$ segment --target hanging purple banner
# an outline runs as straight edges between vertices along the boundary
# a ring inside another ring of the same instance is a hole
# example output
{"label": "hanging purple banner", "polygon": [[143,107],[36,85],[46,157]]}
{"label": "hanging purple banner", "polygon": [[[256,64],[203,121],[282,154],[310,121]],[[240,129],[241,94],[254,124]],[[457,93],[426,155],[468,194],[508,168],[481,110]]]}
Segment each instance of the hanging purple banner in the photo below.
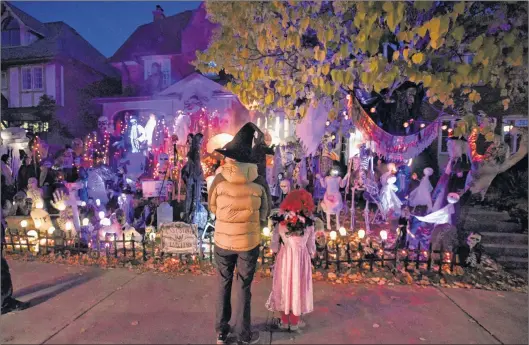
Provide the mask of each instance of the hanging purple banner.
{"label": "hanging purple banner", "polygon": [[404,136],[393,135],[385,131],[374,122],[361,106],[358,101],[354,97],[352,107],[352,113],[355,119],[355,127],[362,132],[364,139],[371,142],[371,149],[378,155],[390,161],[404,161],[416,157],[429,146],[437,137],[439,133],[439,122],[433,122],[419,132],[415,134]]}

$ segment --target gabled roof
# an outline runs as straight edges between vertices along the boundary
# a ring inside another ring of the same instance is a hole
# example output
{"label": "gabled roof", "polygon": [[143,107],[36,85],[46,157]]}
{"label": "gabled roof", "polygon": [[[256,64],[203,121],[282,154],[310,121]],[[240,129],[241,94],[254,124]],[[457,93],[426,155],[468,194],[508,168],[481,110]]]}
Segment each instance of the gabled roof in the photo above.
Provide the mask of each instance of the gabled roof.
{"label": "gabled roof", "polygon": [[40,35],[44,36],[48,35],[46,26],[44,24],[15,6],[10,2],[4,2],[3,5],[10,9],[12,14],[18,19],[27,27],[32,31]]}
{"label": "gabled roof", "polygon": [[[43,23],[39,30],[46,32],[45,36],[39,38],[35,41],[27,46],[3,47],[1,51],[1,58],[2,64],[17,63],[32,60],[49,59],[60,56],[76,60],[88,66],[101,74],[108,76],[119,76],[118,72],[110,65],[107,62],[106,57],[102,54],[81,36],[71,27],[63,22]],[[35,21],[37,20],[26,14],[26,19],[31,18]],[[17,8],[18,13],[25,13]],[[11,10],[17,7],[10,5]]]}
{"label": "gabled roof", "polygon": [[168,55],[181,53],[181,48],[182,32],[188,24],[192,16],[194,11],[185,11],[138,27],[133,33],[109,60],[110,62],[133,61],[138,57],[142,56],[157,55]]}
{"label": "gabled roof", "polygon": [[215,95],[230,94],[223,86],[198,73],[193,73],[157,94],[159,96],[171,96],[178,95],[182,99],[187,99],[193,96],[199,96],[209,98]]}

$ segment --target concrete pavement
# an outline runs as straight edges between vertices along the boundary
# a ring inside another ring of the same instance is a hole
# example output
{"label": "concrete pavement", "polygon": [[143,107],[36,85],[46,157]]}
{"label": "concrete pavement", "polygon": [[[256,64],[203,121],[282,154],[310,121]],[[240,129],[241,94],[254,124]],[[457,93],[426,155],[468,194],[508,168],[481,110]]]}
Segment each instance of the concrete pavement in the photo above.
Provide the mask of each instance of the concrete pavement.
{"label": "concrete pavement", "polygon": [[[94,268],[30,262],[10,261],[16,297],[34,304],[29,310],[0,316],[0,343],[5,344],[102,344],[117,343],[140,344],[210,344],[215,342],[214,322],[215,277],[189,276],[169,277],[153,273],[140,273],[123,269],[105,270]],[[325,282],[314,282],[315,312],[304,317],[308,327],[299,334],[271,331],[272,314],[263,307],[271,287],[271,279],[260,279],[253,284],[252,314],[255,327],[261,330],[261,344],[350,344],[354,343],[389,344],[403,343],[412,344],[528,344],[528,311],[526,294],[477,290],[422,288],[410,286],[331,285]]]}

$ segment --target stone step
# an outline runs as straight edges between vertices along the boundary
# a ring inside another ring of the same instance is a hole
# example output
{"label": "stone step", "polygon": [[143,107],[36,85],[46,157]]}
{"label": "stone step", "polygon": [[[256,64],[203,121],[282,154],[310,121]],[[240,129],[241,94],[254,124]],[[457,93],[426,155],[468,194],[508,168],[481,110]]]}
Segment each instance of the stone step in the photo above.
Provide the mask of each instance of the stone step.
{"label": "stone step", "polygon": [[488,209],[484,209],[479,207],[470,207],[467,214],[470,218],[474,218],[480,221],[487,220],[502,221],[506,221],[511,218],[507,211],[500,212]]}
{"label": "stone step", "polygon": [[519,244],[528,246],[529,239],[527,234],[503,232],[480,232],[482,235],[482,244],[494,244],[498,243],[513,244]]}
{"label": "stone step", "polygon": [[465,229],[471,231],[486,232],[515,233],[519,233],[521,230],[521,225],[513,222],[497,221],[493,221],[491,220],[487,221],[483,220],[477,221],[468,220],[465,223]]}
{"label": "stone step", "polygon": [[507,269],[527,269],[529,265],[528,264],[528,260],[527,258],[523,258],[508,256],[501,256],[496,259],[497,262]]}
{"label": "stone step", "polygon": [[527,269],[511,269],[510,272],[519,276],[523,278],[527,281],[528,279],[528,273]]}
{"label": "stone step", "polygon": [[483,244],[486,253],[494,257],[509,256],[513,257],[526,258],[528,257],[528,248],[527,244],[514,244],[496,243],[494,244]]}

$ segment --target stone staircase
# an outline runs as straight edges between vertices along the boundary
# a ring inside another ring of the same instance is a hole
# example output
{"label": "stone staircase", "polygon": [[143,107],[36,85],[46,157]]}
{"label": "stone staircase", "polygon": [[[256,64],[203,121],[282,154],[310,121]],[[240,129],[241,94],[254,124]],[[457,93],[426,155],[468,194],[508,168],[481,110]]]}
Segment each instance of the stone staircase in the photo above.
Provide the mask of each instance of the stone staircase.
{"label": "stone staircase", "polygon": [[523,233],[520,230],[520,225],[509,221],[510,218],[507,212],[500,212],[478,206],[473,206],[468,213],[465,226],[468,230],[475,231],[479,231],[482,235],[482,243],[486,253],[492,257],[505,268],[527,279],[529,245],[529,241],[527,232]]}

